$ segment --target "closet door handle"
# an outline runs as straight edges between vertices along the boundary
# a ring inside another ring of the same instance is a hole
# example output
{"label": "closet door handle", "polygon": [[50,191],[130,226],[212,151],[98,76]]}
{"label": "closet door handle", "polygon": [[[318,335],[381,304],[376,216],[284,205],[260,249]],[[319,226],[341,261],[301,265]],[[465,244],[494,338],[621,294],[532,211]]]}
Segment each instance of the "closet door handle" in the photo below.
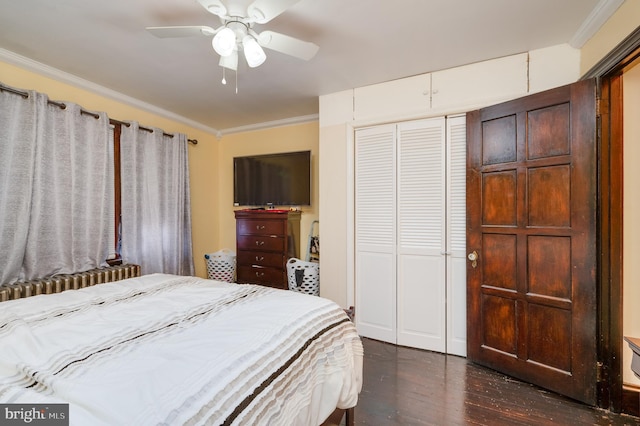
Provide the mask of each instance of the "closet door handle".
{"label": "closet door handle", "polygon": [[479,257],[477,251],[476,252],[475,250],[467,255],[468,259],[472,262],[471,265],[474,268],[478,267],[477,266],[477,261]]}

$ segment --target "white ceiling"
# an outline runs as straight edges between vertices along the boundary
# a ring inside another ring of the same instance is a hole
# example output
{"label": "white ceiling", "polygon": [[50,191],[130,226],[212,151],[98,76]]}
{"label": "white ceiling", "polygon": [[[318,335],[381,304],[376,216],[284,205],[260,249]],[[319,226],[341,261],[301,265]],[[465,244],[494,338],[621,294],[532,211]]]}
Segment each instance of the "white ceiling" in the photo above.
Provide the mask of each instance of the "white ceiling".
{"label": "white ceiling", "polygon": [[0,0],[0,50],[43,64],[179,116],[206,129],[228,132],[258,124],[318,114],[318,96],[348,89],[564,43],[578,43],[614,11],[623,0],[302,0],[268,23],[253,27],[258,32],[269,29],[320,45],[319,53],[308,62],[266,49],[267,61],[258,68],[239,67],[237,95],[233,74],[227,74],[228,85],[221,85],[222,72],[209,37],[163,39],[155,37],[144,29],[149,26],[205,25],[217,28],[221,21],[193,0]]}

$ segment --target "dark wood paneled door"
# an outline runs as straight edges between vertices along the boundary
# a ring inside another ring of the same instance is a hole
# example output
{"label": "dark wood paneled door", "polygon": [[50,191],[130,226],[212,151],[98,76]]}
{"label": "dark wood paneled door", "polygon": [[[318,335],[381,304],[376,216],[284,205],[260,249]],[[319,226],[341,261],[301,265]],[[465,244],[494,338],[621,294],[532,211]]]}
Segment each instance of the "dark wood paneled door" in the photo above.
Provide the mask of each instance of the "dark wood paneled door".
{"label": "dark wood paneled door", "polygon": [[596,269],[596,81],[588,80],[468,113],[467,118],[467,249],[470,254],[467,269],[468,359],[475,362],[592,405],[596,403],[597,342]]}

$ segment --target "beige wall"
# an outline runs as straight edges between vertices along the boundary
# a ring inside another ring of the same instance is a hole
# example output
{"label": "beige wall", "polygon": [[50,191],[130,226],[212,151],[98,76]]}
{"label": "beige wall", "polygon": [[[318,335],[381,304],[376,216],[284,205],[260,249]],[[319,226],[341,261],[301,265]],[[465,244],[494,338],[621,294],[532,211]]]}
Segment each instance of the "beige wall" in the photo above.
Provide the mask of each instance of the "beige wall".
{"label": "beige wall", "polygon": [[[219,161],[217,165],[219,180],[218,197],[216,201],[218,215],[220,219],[219,224],[217,245],[211,244],[209,250],[214,251],[223,248],[235,249],[236,240],[234,211],[242,207],[233,207],[233,157],[249,155],[311,150],[312,156],[312,206],[300,206],[303,213],[301,220],[301,252],[305,249],[312,221],[318,219],[318,172],[319,168],[318,135],[318,122],[307,123],[228,135],[223,136],[219,142]],[[305,253],[298,254],[304,259]]]}
{"label": "beige wall", "polygon": [[636,0],[626,0],[623,4],[592,38],[588,40],[581,49],[580,74],[584,75],[624,39],[640,25],[640,1]]}
{"label": "beige wall", "polygon": [[[623,256],[624,260],[623,271],[623,335],[640,338],[640,310],[637,306],[640,302],[640,263],[635,260],[635,255],[640,253],[640,202],[637,185],[640,181],[640,136],[640,80],[640,64],[623,74],[624,144],[623,148],[624,158],[623,229]],[[633,373],[630,367],[632,352],[625,343],[623,355],[623,382],[640,385],[640,381]]]}
{"label": "beige wall", "polygon": [[86,110],[103,111],[111,118],[122,121],[133,120],[146,127],[158,127],[169,133],[179,132],[185,134],[191,139],[197,139],[199,143],[195,146],[189,143],[189,153],[192,215],[193,247],[197,276],[207,276],[203,256],[210,248],[219,246],[219,212],[217,208],[218,190],[219,186],[217,168],[219,143],[212,134],[134,107],[51,78],[0,61],[0,82],[11,87],[26,90],[34,90],[47,94],[51,100],[74,102]]}

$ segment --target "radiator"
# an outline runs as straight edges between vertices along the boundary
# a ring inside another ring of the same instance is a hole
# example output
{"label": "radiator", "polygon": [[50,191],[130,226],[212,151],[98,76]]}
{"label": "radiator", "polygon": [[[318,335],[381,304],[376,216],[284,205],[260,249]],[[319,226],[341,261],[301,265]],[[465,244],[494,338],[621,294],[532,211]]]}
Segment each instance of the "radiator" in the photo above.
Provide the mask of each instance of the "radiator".
{"label": "radiator", "polygon": [[0,302],[28,297],[36,295],[58,293],[67,290],[78,289],[103,283],[112,282],[134,277],[140,276],[140,265],[125,264],[93,269],[79,273],[55,275],[47,278],[33,280],[0,286]]}

